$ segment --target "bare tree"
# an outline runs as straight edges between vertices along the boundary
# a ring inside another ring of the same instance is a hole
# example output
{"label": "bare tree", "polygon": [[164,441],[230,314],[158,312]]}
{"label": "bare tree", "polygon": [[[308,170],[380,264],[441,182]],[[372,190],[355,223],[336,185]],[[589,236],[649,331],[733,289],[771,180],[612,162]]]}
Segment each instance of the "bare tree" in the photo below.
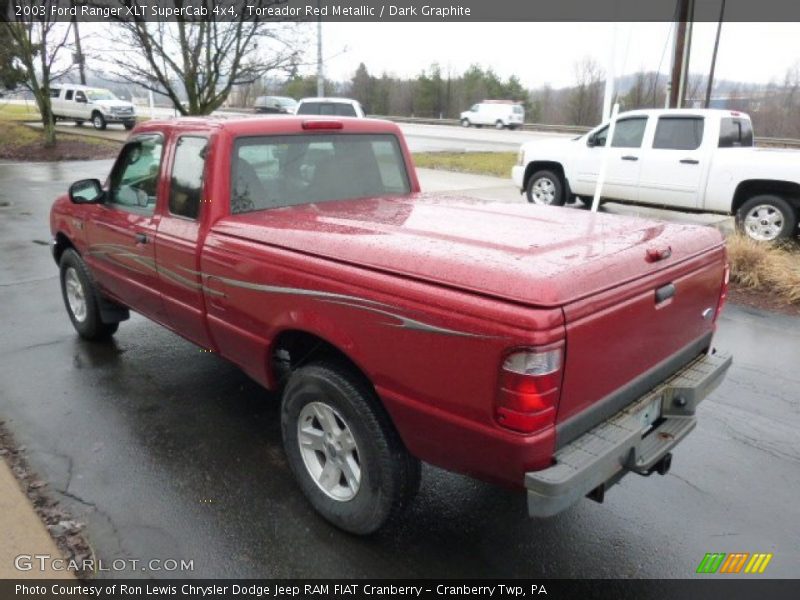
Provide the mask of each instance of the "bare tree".
{"label": "bare tree", "polygon": [[578,125],[594,125],[600,120],[601,116],[602,83],[604,78],[604,71],[595,60],[587,56],[582,59],[575,64],[576,85],[571,91],[568,98],[568,110],[571,123]]}
{"label": "bare tree", "polygon": [[[298,40],[295,27],[289,24],[262,20],[243,8],[236,20],[230,22],[204,21],[186,16],[178,16],[175,22],[145,22],[143,17],[131,17],[118,23],[119,41],[128,48],[111,59],[115,78],[138,85],[169,98],[177,111],[184,115],[210,114],[224,103],[235,86],[250,84],[277,70],[291,70],[299,61]],[[255,10],[279,4],[279,0],[252,0],[247,4]],[[201,0],[201,4],[213,15],[217,0]],[[122,5],[141,5],[140,0],[116,0]],[[173,0],[175,7],[180,8],[189,2],[183,0]]]}
{"label": "bare tree", "polygon": [[40,113],[45,135],[45,146],[53,146],[56,142],[55,119],[52,111],[50,86],[52,81],[62,76],[71,69],[71,64],[61,65],[60,58],[68,47],[69,24],[57,23],[51,13],[51,4],[55,4],[56,0],[42,0],[41,4],[44,8],[40,15],[20,17],[16,20],[0,22],[0,33],[15,66],[22,74],[22,83],[33,95]]}

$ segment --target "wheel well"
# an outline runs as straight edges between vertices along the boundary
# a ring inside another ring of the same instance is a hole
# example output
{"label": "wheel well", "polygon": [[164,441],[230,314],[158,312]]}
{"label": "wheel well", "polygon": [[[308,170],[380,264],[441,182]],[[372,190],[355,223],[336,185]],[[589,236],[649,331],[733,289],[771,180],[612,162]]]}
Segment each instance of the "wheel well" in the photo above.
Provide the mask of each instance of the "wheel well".
{"label": "wheel well", "polygon": [[276,388],[280,388],[292,372],[306,364],[323,358],[336,360],[343,363],[350,369],[361,377],[371,386],[369,379],[360,367],[344,352],[326,340],[314,334],[299,330],[285,330],[278,335],[272,344],[270,354],[270,374]]}
{"label": "wheel well", "polygon": [[55,241],[53,255],[56,262],[58,265],[60,262],[61,256],[66,249],[71,248],[79,253],[74,245],[68,237],[62,232],[58,232],[55,237]]}
{"label": "wheel well", "polygon": [[104,118],[103,113],[99,110],[96,109],[92,111],[91,116],[93,118],[97,115],[98,115]]}
{"label": "wheel well", "polygon": [[557,174],[561,178],[562,184],[566,184],[565,174],[563,167],[560,163],[551,161],[532,161],[527,165],[524,176],[523,187],[525,190],[531,177],[535,172],[542,170],[550,170]]}
{"label": "wheel well", "polygon": [[758,194],[772,194],[777,195],[783,198],[795,208],[800,208],[800,184],[793,182],[777,180],[747,180],[740,183],[737,187],[732,202],[731,213],[735,215],[741,206],[749,199]]}

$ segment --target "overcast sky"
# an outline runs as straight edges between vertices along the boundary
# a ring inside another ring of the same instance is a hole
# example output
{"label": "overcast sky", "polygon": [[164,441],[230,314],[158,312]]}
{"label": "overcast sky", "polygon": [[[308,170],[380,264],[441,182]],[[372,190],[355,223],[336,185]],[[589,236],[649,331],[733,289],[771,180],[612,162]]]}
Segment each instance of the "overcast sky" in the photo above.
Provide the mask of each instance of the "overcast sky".
{"label": "overcast sky", "polygon": [[[492,68],[503,78],[516,73],[526,87],[538,87],[546,83],[559,87],[571,85],[574,77],[573,64],[583,56],[591,55],[606,68],[611,52],[612,42],[616,37],[616,75],[631,73],[640,69],[669,71],[672,23],[457,23],[323,23],[323,38],[327,77],[338,80],[349,79],[360,62],[364,62],[372,74],[380,75],[384,70],[399,76],[414,76],[434,62],[438,62],[444,72],[460,73],[473,63]],[[788,68],[800,60],[800,23],[727,23],[723,25],[715,78],[762,83],[782,80]],[[717,23],[695,23],[690,71],[708,73]],[[310,61],[316,57],[315,46],[309,53]],[[313,32],[308,38],[312,44],[317,40]]]}

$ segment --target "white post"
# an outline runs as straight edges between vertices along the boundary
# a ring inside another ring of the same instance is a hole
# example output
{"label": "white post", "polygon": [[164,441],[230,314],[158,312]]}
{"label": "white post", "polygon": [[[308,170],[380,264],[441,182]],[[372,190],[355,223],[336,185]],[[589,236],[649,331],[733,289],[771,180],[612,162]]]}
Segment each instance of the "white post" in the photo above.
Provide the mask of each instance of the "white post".
{"label": "white post", "polygon": [[601,120],[609,118],[611,110],[611,104],[613,101],[615,82],[616,43],[618,28],[618,23],[614,22],[612,33],[612,38],[610,46],[610,51],[608,59],[605,88],[603,110]]}
{"label": "white post", "polygon": [[600,199],[608,164],[611,144],[613,140],[616,119],[618,112],[619,104],[615,103],[611,112],[610,120],[605,144],[603,152],[604,152],[594,194],[591,212],[597,212],[600,203]]}
{"label": "white post", "polygon": [[152,90],[148,90],[149,111],[150,119],[154,119],[155,118],[154,111],[154,98]]}

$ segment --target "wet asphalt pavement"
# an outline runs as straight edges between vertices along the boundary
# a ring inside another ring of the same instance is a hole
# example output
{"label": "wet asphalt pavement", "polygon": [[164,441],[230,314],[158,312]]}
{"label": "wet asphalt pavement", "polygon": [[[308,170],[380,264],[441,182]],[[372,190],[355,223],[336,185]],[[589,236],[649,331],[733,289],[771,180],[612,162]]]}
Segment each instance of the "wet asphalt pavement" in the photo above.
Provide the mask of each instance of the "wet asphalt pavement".
{"label": "wet asphalt pavement", "polygon": [[[56,270],[47,246],[49,202],[74,179],[105,175],[111,161],[46,165],[0,165],[0,418],[27,449],[29,460],[57,496],[86,527],[85,534],[100,559],[193,559],[195,577],[690,577],[706,552],[773,552],[767,573],[774,577],[797,577],[800,559],[800,319],[729,305],[721,321],[716,345],[733,350],[735,361],[724,384],[699,408],[699,426],[676,451],[670,475],[645,479],[631,474],[610,491],[603,506],[586,500],[563,514],[543,522],[527,519],[524,495],[431,468],[424,469],[422,489],[402,525],[365,539],[343,534],[316,516],[293,482],[281,448],[277,402],[233,366],[139,316],[123,324],[113,342],[93,345],[77,338],[62,306]],[[161,573],[128,571],[116,575],[157,577]]]}

